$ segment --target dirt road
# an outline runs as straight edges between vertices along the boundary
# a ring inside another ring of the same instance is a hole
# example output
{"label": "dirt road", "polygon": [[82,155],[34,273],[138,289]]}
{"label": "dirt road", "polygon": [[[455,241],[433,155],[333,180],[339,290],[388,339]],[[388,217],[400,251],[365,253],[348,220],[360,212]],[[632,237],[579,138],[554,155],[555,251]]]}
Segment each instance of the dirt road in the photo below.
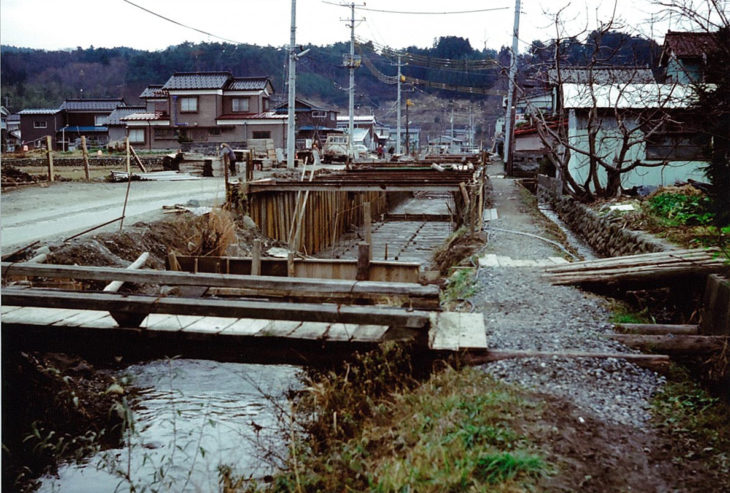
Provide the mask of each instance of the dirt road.
{"label": "dirt road", "polygon": [[[4,253],[38,240],[51,241],[67,237],[121,216],[127,187],[127,183],[98,183],[64,182],[45,187],[35,186],[3,192],[0,205],[0,218],[2,225],[0,244]],[[125,223],[130,225],[139,220],[149,221],[162,218],[162,205],[186,204],[193,199],[201,205],[211,205],[222,202],[225,196],[223,178],[203,178],[198,180],[161,182],[132,182],[127,206]],[[106,226],[106,230],[118,230],[119,222]]]}

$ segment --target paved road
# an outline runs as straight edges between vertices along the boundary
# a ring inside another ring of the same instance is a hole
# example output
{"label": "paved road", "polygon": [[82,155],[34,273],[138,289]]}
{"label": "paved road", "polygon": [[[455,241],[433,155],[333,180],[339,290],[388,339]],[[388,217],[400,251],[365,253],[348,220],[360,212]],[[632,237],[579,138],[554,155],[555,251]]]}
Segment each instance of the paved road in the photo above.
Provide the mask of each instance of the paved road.
{"label": "paved road", "polygon": [[[3,192],[0,203],[0,218],[1,228],[0,243],[3,254],[38,240],[51,241],[64,238],[121,216],[127,183],[99,183],[65,182],[53,184],[47,187],[36,186]],[[225,196],[223,178],[203,178],[198,180],[161,182],[132,182],[126,213],[125,225],[142,220],[150,221],[163,217],[162,206],[197,200],[202,205],[211,205],[223,202]],[[119,229],[118,222],[105,230]]]}

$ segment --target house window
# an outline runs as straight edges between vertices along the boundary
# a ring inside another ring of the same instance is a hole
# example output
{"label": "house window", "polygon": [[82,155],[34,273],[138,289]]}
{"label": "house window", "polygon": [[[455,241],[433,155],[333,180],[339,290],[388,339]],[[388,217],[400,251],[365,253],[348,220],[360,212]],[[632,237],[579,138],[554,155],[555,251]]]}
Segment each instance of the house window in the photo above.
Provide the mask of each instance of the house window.
{"label": "house window", "polygon": [[209,134],[212,135],[219,135],[221,134],[221,130],[218,128],[210,128],[209,130]]}
{"label": "house window", "polygon": [[262,101],[263,111],[269,111],[270,106],[269,105],[270,102],[268,98],[264,98]]}
{"label": "house window", "polygon": [[183,113],[198,113],[198,97],[181,97],[180,100],[180,111]]}
{"label": "house window", "polygon": [[108,117],[105,115],[94,115],[94,125],[97,126],[104,126],[106,123]]}
{"label": "house window", "polygon": [[232,98],[232,110],[235,114],[235,112],[249,112],[249,98]]}
{"label": "house window", "polygon": [[154,136],[156,140],[175,139],[175,134],[174,129],[168,128],[154,128]]}
{"label": "house window", "polygon": [[34,128],[47,128],[47,122],[45,121],[34,121]]}
{"label": "house window", "polygon": [[701,126],[696,119],[688,115],[679,114],[660,122],[644,122],[644,131],[655,130],[646,138],[646,159],[651,160],[678,161],[690,161],[706,159],[705,152],[709,143],[709,137],[700,130]]}
{"label": "house window", "polygon": [[327,117],[327,113],[326,111],[314,110],[311,112],[312,118],[321,119],[323,119]]}
{"label": "house window", "polygon": [[145,129],[129,129],[128,138],[129,136],[129,142],[133,144],[143,144],[145,141]]}
{"label": "house window", "polygon": [[270,139],[271,137],[271,131],[253,131],[253,139]]}

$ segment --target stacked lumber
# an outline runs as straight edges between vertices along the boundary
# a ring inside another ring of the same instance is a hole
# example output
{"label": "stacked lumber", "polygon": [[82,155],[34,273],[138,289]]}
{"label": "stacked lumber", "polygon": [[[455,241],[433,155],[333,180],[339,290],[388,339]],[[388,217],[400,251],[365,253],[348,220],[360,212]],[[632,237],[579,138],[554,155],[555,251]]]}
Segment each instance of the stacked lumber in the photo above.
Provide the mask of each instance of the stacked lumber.
{"label": "stacked lumber", "polygon": [[717,256],[718,249],[688,249],[610,258],[572,263],[567,265],[545,268],[545,276],[554,284],[562,285],[571,284],[604,284],[626,282],[638,282],[667,280],[704,274],[723,272],[730,270],[730,265],[722,258]]}

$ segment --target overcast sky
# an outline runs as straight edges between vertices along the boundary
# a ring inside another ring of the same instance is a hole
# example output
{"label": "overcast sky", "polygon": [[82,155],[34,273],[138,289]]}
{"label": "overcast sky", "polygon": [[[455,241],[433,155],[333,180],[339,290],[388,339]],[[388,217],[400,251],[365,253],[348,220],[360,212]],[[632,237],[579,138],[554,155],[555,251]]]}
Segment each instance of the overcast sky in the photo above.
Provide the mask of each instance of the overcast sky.
{"label": "overcast sky", "polygon": [[[158,50],[187,41],[196,42],[221,40],[171,23],[145,12],[122,0],[0,0],[0,41],[6,45],[46,49],[126,46],[141,49]],[[399,48],[410,46],[428,47],[440,36],[459,36],[468,38],[474,48],[498,48],[511,44],[515,0],[368,0],[355,3],[370,10],[356,10],[356,17],[363,20],[356,24],[356,36],[379,44]],[[184,24],[230,40],[250,44],[279,46],[288,45],[290,33],[291,0],[130,0],[141,6]],[[610,19],[614,4],[609,0],[523,0],[520,28],[521,52],[533,40],[555,37],[548,13],[563,7],[569,33],[578,33],[586,26],[595,28],[596,20]],[[297,0],[297,43],[321,45],[349,40],[349,31],[343,19],[350,16],[350,9],[321,0]],[[624,22],[625,30],[653,37],[661,41],[668,26],[666,22],[651,24],[652,13],[656,11],[651,0],[617,0],[617,17]],[[489,8],[502,10],[461,14],[422,15],[375,12],[379,9],[388,10],[432,12],[479,10]]]}

